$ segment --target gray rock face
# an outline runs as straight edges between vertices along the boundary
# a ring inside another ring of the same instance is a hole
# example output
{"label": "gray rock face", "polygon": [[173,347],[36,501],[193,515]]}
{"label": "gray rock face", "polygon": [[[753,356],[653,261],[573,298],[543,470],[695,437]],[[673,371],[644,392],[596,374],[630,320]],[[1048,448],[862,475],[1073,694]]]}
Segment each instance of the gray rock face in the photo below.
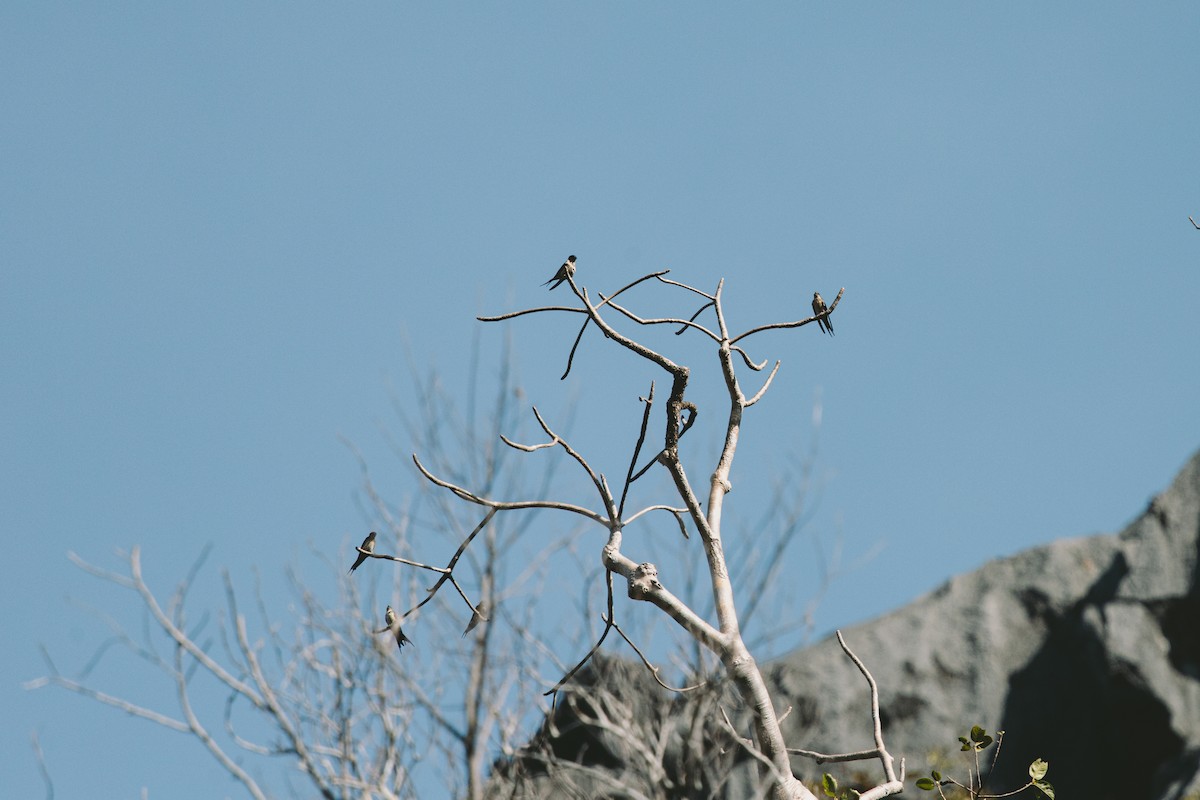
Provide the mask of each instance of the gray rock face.
{"label": "gray rock face", "polygon": [[[1021,786],[1028,764],[1038,756],[1051,762],[1049,778],[1062,798],[1175,800],[1200,790],[1200,460],[1198,454],[1144,514],[1119,535],[1064,540],[989,563],[972,573],[961,575],[904,608],[843,633],[879,681],[885,737],[893,756],[906,755],[911,772],[924,775],[931,755],[956,750],[956,739],[976,723],[1007,733],[993,788]],[[802,713],[786,721],[787,741],[824,752],[859,750],[872,744],[864,719],[870,704],[867,687],[832,639],[792,654],[769,668],[771,684]]]}
{"label": "gray rock face", "polygon": [[[948,583],[901,609],[843,632],[848,643],[870,668],[879,685],[885,740],[894,757],[906,757],[910,783],[936,763],[942,771],[964,778],[967,764],[958,760],[957,738],[975,724],[1006,731],[1003,751],[988,788],[998,791],[1023,785],[1029,763],[1038,756],[1050,762],[1049,778],[1061,798],[1097,800],[1175,800],[1200,795],[1200,457],[1198,453],[1164,492],[1122,534],[1063,540],[989,563]],[[870,748],[869,688],[832,637],[764,667],[779,709],[793,706],[783,725],[788,745],[830,753]],[[658,737],[672,743],[661,761],[666,771],[639,785],[653,797],[751,797],[754,770],[743,757],[730,764],[724,783],[700,784],[670,766],[690,764],[686,743],[697,738],[695,729]],[[668,726],[695,717],[694,700],[669,697],[641,683],[630,700],[657,708],[642,710]],[[813,780],[826,768],[796,758],[797,774]],[[861,762],[853,771],[879,779],[876,762]],[[736,744],[708,750],[737,752]],[[628,796],[599,791],[591,796]],[[627,761],[617,771],[629,777]],[[720,737],[719,724],[706,733]]]}

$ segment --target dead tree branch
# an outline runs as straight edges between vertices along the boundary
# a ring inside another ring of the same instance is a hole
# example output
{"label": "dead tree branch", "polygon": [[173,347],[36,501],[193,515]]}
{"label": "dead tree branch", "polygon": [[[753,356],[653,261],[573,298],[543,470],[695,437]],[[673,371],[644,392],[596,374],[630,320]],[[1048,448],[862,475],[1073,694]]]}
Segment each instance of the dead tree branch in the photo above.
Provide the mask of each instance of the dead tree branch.
{"label": "dead tree branch", "polygon": [[[608,340],[665,371],[671,376],[661,451],[639,471],[636,465],[647,436],[654,389],[644,403],[643,415],[618,503],[614,498],[603,475],[594,471],[583,456],[554,433],[538,411],[533,412],[550,441],[526,446],[503,437],[508,446],[527,452],[559,445],[586,473],[598,492],[603,513],[556,501],[505,501],[486,498],[467,488],[435,477],[413,456],[424,477],[470,502],[505,511],[533,508],[557,509],[581,515],[608,528],[608,540],[602,549],[608,592],[604,630],[586,657],[550,690],[554,693],[592,657],[614,625],[612,574],[625,578],[629,598],[654,603],[702,645],[720,657],[755,721],[754,755],[770,767],[773,797],[778,800],[813,797],[792,775],[787,751],[763,678],[742,639],[721,533],[723,501],[732,487],[729,479],[745,410],[763,399],[781,365],[778,360],[760,389],[748,398],[742,390],[735,367],[735,353],[750,370],[762,370],[767,362],[756,364],[736,342],[761,331],[799,327],[830,315],[845,294],[843,288],[824,313],[800,321],[766,324],[732,337],[728,331],[722,297],[723,280],[712,294],[663,277],[664,271],[641,277],[610,296],[598,292],[599,302],[592,303],[587,289],[577,284],[573,272],[565,275],[587,318],[571,350],[567,372],[587,324],[592,322]],[[624,528],[634,519],[622,519],[630,485],[656,463],[665,467],[684,506],[681,510],[659,503],[676,515],[686,536],[681,517],[686,513],[697,530],[706,558],[717,625],[703,619],[664,586],[654,563],[634,561],[622,552]],[[718,361],[729,399],[724,443],[711,476],[705,502],[697,495],[680,456],[679,441],[699,416],[697,405],[686,398],[691,369],[615,328],[602,313],[606,306],[639,326],[672,325],[680,333],[693,328],[718,344]],[[616,296],[650,278],[702,296],[707,302],[689,318],[643,316],[614,301]],[[490,323],[557,308],[536,308],[478,319]],[[695,321],[708,308],[714,309],[717,331]]]}
{"label": "dead tree branch", "polygon": [[902,792],[905,775],[904,762],[902,758],[899,778],[895,773],[893,767],[893,758],[888,751],[883,741],[879,705],[878,688],[874,678],[863,662],[849,647],[839,629],[836,634],[839,645],[865,678],[870,688],[872,725],[875,747],[871,749],[839,754],[825,754],[814,751],[790,748],[788,752],[814,759],[818,763],[859,761],[879,758],[886,781],[859,795],[861,800],[874,800]]}

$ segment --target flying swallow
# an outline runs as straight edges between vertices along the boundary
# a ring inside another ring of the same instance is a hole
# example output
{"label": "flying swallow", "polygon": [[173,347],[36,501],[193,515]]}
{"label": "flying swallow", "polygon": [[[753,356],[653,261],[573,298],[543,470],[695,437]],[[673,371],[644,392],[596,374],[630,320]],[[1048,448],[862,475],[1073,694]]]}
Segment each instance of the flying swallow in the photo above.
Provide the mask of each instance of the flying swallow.
{"label": "flying swallow", "polygon": [[363,541],[360,547],[365,553],[360,552],[358,553],[356,561],[351,567],[348,574],[354,572],[360,565],[366,561],[368,557],[368,553],[373,553],[375,545],[376,532],[372,531],[368,535]]}
{"label": "flying swallow", "polygon": [[411,640],[404,634],[397,620],[397,615],[389,604],[386,609],[385,618],[386,626],[374,633],[394,632],[398,647],[401,650],[406,643],[413,644]]}
{"label": "flying swallow", "polygon": [[[815,315],[819,315],[827,311],[827,305],[821,296],[818,292],[814,292],[812,303],[813,311]],[[826,332],[830,335],[835,335],[829,317],[819,317],[817,321],[821,330]]]}
{"label": "flying swallow", "polygon": [[462,635],[464,637],[469,633],[482,621],[488,621],[487,611],[488,611],[486,602],[481,600],[479,604],[474,608],[472,616]]}
{"label": "flying swallow", "polygon": [[574,276],[575,270],[575,265],[576,257],[570,254],[567,259],[560,267],[554,276],[543,284],[543,286],[552,282],[557,281],[550,287],[550,291],[552,291],[569,278]]}

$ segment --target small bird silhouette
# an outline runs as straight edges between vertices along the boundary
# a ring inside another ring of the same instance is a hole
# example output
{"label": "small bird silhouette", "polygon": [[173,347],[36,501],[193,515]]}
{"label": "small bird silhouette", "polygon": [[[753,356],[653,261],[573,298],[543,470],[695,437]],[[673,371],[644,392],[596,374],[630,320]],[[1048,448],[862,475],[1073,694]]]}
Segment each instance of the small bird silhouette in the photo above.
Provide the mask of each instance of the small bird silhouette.
{"label": "small bird silhouette", "polygon": [[397,615],[389,604],[386,609],[385,616],[386,627],[374,632],[377,633],[394,632],[398,647],[401,650],[406,643],[415,645],[403,632],[401,627],[398,622]]}
{"label": "small bird silhouette", "polygon": [[471,618],[462,635],[463,638],[474,629],[482,621],[488,621],[487,610],[487,606],[486,602],[481,600],[475,607]]}
{"label": "small bird silhouette", "polygon": [[[376,532],[372,531],[368,535],[363,541],[360,548],[368,553],[373,553],[375,545]],[[365,553],[359,552],[355,562],[349,569],[348,574],[353,572],[362,564],[366,561],[368,557]]]}
{"label": "small bird silhouette", "polygon": [[560,267],[553,277],[541,285],[545,285],[554,282],[550,289],[552,291],[569,278],[574,276],[575,270],[575,265],[576,257],[570,254],[567,259]]}
{"label": "small bird silhouette", "polygon": [[[814,292],[812,303],[813,311],[815,315],[819,315],[827,311],[827,306],[819,292]],[[822,317],[817,320],[820,328],[830,335],[835,335],[829,317]]]}

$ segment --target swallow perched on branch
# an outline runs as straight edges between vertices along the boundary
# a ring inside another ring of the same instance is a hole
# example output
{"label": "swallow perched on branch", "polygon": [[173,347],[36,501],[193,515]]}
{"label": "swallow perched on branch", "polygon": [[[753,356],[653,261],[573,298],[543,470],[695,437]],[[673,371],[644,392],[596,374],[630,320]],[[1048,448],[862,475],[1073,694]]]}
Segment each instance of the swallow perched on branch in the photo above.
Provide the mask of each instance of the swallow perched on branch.
{"label": "swallow perched on branch", "polygon": [[389,604],[386,609],[385,618],[386,626],[374,633],[393,632],[397,641],[398,649],[402,649],[406,643],[414,644],[403,632],[401,627],[398,622],[397,615]]}
{"label": "swallow perched on branch", "polygon": [[[361,544],[360,549],[369,553],[373,553],[375,545],[376,532],[371,531]],[[353,572],[363,563],[367,560],[368,555],[359,551],[355,562],[350,568],[348,574]]]}
{"label": "swallow perched on branch", "polygon": [[482,621],[488,621],[486,602],[481,600],[475,607],[471,618],[462,635],[463,638],[474,629]]}
{"label": "swallow perched on branch", "polygon": [[553,277],[541,285],[545,285],[554,282],[550,289],[552,291],[569,278],[574,276],[575,270],[575,265],[576,257],[570,254],[567,259],[560,267]]}
{"label": "swallow perched on branch", "polygon": [[[814,292],[812,303],[814,315],[820,315],[828,310],[825,302],[818,292]],[[817,318],[819,327],[830,335],[835,335],[830,320],[827,316]]]}

